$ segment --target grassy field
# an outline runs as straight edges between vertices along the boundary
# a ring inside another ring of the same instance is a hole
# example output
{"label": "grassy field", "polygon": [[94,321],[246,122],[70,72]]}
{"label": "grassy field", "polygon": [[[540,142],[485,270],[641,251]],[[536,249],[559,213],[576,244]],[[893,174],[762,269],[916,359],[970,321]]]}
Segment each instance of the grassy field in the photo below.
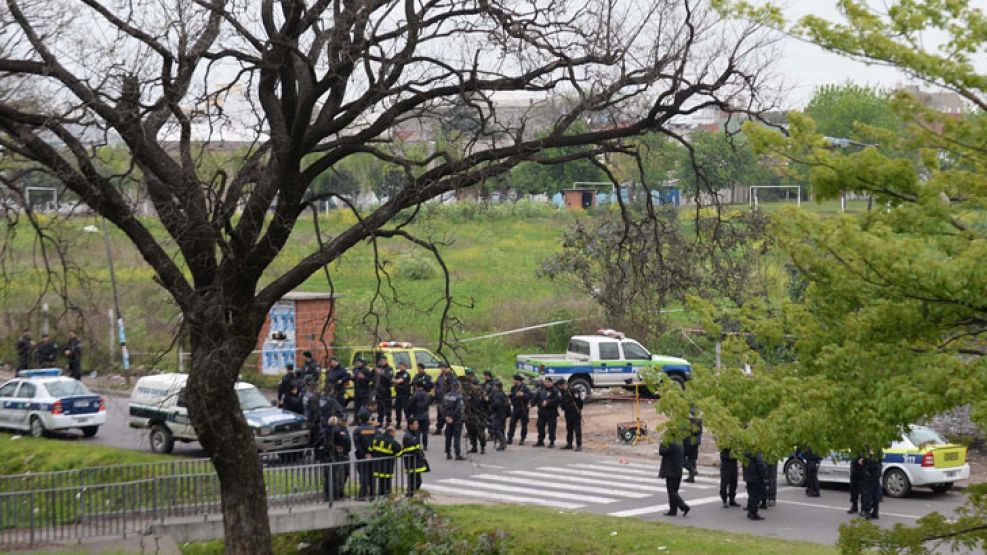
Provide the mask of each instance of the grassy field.
{"label": "grassy field", "polygon": [[0,460],[0,475],[47,472],[120,464],[129,464],[174,461],[173,457],[96,445],[89,442],[83,443],[64,440],[37,439],[4,433],[0,433],[0,453],[4,453]]}

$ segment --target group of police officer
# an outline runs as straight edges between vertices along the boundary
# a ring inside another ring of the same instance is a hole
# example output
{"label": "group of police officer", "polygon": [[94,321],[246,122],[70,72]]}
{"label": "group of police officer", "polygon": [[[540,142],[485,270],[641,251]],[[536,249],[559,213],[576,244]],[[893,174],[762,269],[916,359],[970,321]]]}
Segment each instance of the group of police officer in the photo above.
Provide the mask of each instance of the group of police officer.
{"label": "group of police officer", "polygon": [[68,331],[68,339],[59,347],[58,343],[51,339],[47,333],[43,333],[41,342],[35,342],[32,338],[32,333],[30,329],[24,329],[21,336],[16,343],[17,361],[17,371],[35,368],[58,368],[58,359],[60,354],[64,357],[70,376],[77,380],[81,380],[82,345],[74,330]]}

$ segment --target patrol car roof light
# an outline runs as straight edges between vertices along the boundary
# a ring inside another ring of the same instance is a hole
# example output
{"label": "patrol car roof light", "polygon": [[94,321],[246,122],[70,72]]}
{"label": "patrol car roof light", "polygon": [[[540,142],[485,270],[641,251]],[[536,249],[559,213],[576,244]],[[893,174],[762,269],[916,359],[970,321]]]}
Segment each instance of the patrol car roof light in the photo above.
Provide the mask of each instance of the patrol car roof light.
{"label": "patrol car roof light", "polygon": [[379,342],[379,348],[412,348],[412,344],[409,342],[389,341]]}
{"label": "patrol car roof light", "polygon": [[57,368],[50,368],[46,369],[39,369],[23,370],[18,372],[18,376],[27,378],[32,377],[42,377],[57,376],[61,375],[61,369]]}
{"label": "patrol car roof light", "polygon": [[616,339],[624,339],[626,335],[621,332],[615,330],[609,329],[600,329],[596,332],[601,335],[602,335]]}

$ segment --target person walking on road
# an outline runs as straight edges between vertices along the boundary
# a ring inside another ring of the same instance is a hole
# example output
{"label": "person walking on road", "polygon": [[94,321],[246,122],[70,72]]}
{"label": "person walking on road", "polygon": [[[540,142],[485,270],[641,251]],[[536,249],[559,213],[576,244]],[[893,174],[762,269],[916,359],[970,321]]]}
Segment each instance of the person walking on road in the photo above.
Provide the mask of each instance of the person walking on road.
{"label": "person walking on road", "polygon": [[28,328],[22,331],[22,335],[16,343],[17,359],[17,364],[16,371],[19,372],[30,368],[33,356],[33,352],[35,347],[35,343],[32,339],[31,332]]}
{"label": "person walking on road", "polygon": [[820,497],[818,474],[818,469],[822,459],[809,447],[807,446],[800,450],[800,458],[803,460],[806,467],[806,495],[809,497]]}
{"label": "person walking on road", "polygon": [[703,431],[703,423],[701,418],[697,417],[695,407],[690,412],[690,424],[691,434],[683,441],[684,455],[684,466],[688,471],[688,476],[684,481],[690,483],[694,483],[697,470],[699,450]]}
{"label": "person walking on road", "polygon": [[485,454],[487,423],[488,419],[487,410],[488,401],[485,396],[483,386],[476,381],[472,369],[467,369],[466,374],[469,381],[466,385],[464,393],[465,405],[465,424],[468,438],[471,447],[468,453],[477,453],[478,445],[480,454]]}
{"label": "person walking on road", "polygon": [[[582,437],[582,421],[581,412],[583,408],[583,400],[578,394],[574,394],[568,387],[566,379],[560,379],[557,383],[560,395],[560,404],[565,418],[566,428],[566,445],[561,449],[581,451]],[[575,448],[572,444],[575,438]]]}
{"label": "person walking on road", "polygon": [[719,494],[724,508],[741,506],[736,502],[736,498],[738,483],[738,472],[737,461],[732,457],[730,448],[720,449],[720,485]]}
{"label": "person walking on road", "polygon": [[81,341],[77,336],[74,330],[69,330],[69,338],[63,348],[63,353],[67,360],[67,365],[70,377],[80,381],[82,372],[81,365],[82,350]]}
{"label": "person walking on road", "polygon": [[444,397],[452,391],[454,384],[459,384],[458,378],[452,373],[448,364],[444,362],[439,364],[440,375],[437,378],[435,384],[435,397],[437,405],[437,418],[435,435],[442,435],[444,426],[448,423],[442,411]]}
{"label": "person walking on road", "polygon": [[662,443],[659,449],[661,460],[658,477],[665,479],[669,510],[664,515],[669,516],[676,516],[680,508],[684,518],[691,508],[682,498],[678,492],[682,478],[684,459],[684,451],[682,442],[669,440]]}
{"label": "person walking on road", "polygon": [[536,425],[538,437],[535,447],[545,447],[546,432],[550,442],[548,448],[555,448],[558,413],[558,407],[560,403],[560,395],[551,378],[546,376],[542,385],[536,393],[532,402],[538,409]]}
{"label": "person walking on road", "polygon": [[865,457],[861,454],[856,456],[850,463],[850,482],[849,491],[851,503],[851,508],[846,512],[849,514],[855,514],[859,512],[859,507],[858,502],[861,496],[863,486],[864,470],[863,461]]}
{"label": "person walking on road", "polygon": [[745,454],[743,470],[743,476],[746,486],[748,495],[747,504],[747,518],[750,520],[764,520],[764,517],[758,514],[759,507],[766,494],[766,466],[760,453],[754,454],[749,452]]}
{"label": "person walking on road", "polygon": [[503,383],[499,380],[494,380],[492,390],[489,401],[490,415],[490,423],[491,438],[497,451],[502,451],[506,448],[505,427],[507,416],[510,410],[510,402],[503,390]]}
{"label": "person walking on road", "polygon": [[883,493],[881,480],[883,467],[882,463],[883,453],[879,450],[875,451],[871,450],[863,460],[859,461],[863,468],[863,475],[861,497],[861,507],[860,516],[865,519],[879,519],[879,507]]}
{"label": "person walking on road", "polygon": [[531,391],[524,382],[524,376],[516,373],[513,377],[514,383],[511,388],[510,392],[511,412],[509,430],[506,443],[512,444],[515,434],[517,424],[520,423],[520,438],[519,445],[523,445],[527,434],[530,407],[533,395]]}
{"label": "person walking on road", "polygon": [[456,460],[465,460],[461,451],[461,440],[465,407],[463,397],[460,391],[461,387],[457,379],[451,383],[449,392],[442,399],[441,405],[442,411],[442,417],[445,421],[445,443],[446,459],[452,459],[453,447]]}

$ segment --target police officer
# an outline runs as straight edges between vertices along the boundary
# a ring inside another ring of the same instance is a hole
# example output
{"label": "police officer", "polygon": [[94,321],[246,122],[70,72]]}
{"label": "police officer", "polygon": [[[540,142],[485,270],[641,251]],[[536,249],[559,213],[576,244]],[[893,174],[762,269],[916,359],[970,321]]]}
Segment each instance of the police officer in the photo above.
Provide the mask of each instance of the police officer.
{"label": "police officer", "polygon": [[750,520],[764,520],[764,517],[758,514],[758,510],[766,494],[766,465],[760,453],[754,454],[749,452],[745,454],[743,470],[743,476],[748,494],[747,507],[747,518]]}
{"label": "police officer", "polygon": [[821,462],[821,457],[814,453],[811,447],[806,446],[801,449],[799,454],[806,467],[806,495],[810,497],[820,497],[818,474],[818,469]]}
{"label": "police officer", "polygon": [[56,367],[57,363],[58,349],[54,341],[51,341],[47,333],[43,333],[41,341],[35,348],[35,353],[37,364],[39,368],[51,368]]}
{"label": "police officer", "polygon": [[855,514],[859,512],[858,503],[863,488],[864,470],[863,461],[865,457],[861,454],[855,457],[850,463],[850,486],[849,490],[851,502],[851,506],[847,513],[850,514]]}
{"label": "police officer", "polygon": [[879,507],[882,495],[882,461],[883,455],[881,451],[869,450],[865,458],[858,461],[863,468],[863,475],[861,493],[861,506],[860,517],[867,519],[879,519]]}
{"label": "police officer", "polygon": [[447,459],[452,459],[452,451],[454,446],[456,460],[465,460],[461,453],[461,441],[463,421],[465,414],[465,404],[461,392],[461,386],[458,380],[452,380],[449,391],[441,400],[441,414],[445,424],[445,450]]}
{"label": "police officer", "polygon": [[426,384],[420,381],[415,387],[415,391],[411,396],[408,403],[408,423],[417,422],[418,424],[416,428],[417,432],[420,436],[421,444],[424,450],[427,450],[428,444],[429,408],[430,402],[430,398],[425,389]]}
{"label": "police officer", "polygon": [[392,426],[387,426],[385,430],[377,434],[372,444],[371,452],[375,463],[374,476],[377,481],[377,495],[390,495],[394,476],[396,457],[400,456],[402,449],[401,445],[396,439],[396,429]]}
{"label": "police officer", "polygon": [[663,442],[659,448],[659,453],[661,460],[658,478],[665,478],[669,510],[664,515],[669,516],[676,516],[679,509],[681,509],[683,517],[687,515],[691,508],[682,498],[678,492],[682,478],[682,473],[684,461],[684,450],[682,442],[669,440]]}
{"label": "police officer", "polygon": [[325,422],[332,417],[336,417],[344,426],[346,421],[346,411],[342,404],[337,400],[334,389],[330,386],[326,392],[319,396],[319,412],[321,421]]}
{"label": "police officer", "polygon": [[345,487],[349,474],[349,465],[344,463],[348,462],[351,445],[350,437],[344,424],[346,419],[341,420],[334,415],[319,426],[319,438],[316,443],[316,454],[320,463],[323,464],[324,494],[324,501],[344,498],[345,494]]}
{"label": "police officer", "polygon": [[738,474],[737,461],[732,457],[730,448],[720,449],[720,487],[719,494],[724,508],[740,506],[735,500],[738,486]]}
{"label": "police officer", "polygon": [[469,453],[477,453],[478,442],[481,455],[485,454],[487,419],[487,403],[482,386],[476,381],[473,369],[466,369],[467,382],[464,394],[466,407],[465,424],[468,438],[471,446]]}
{"label": "police officer", "polygon": [[329,367],[326,375],[325,392],[331,390],[335,399],[341,406],[345,407],[345,392],[352,378],[347,370],[341,363],[338,357],[334,355],[329,358]]}
{"label": "police officer", "polygon": [[282,399],[282,408],[288,411],[301,415],[305,415],[306,413],[304,399],[302,390],[298,387],[297,383],[293,381],[290,386],[288,392]]}
{"label": "police officer", "polygon": [[690,435],[683,440],[684,454],[684,466],[688,471],[688,476],[684,481],[690,483],[694,483],[697,469],[698,458],[703,429],[702,419],[696,416],[696,412],[694,408],[690,410]]}
{"label": "police officer", "polygon": [[[422,363],[418,363],[416,373],[411,380],[412,391],[420,385],[422,386],[426,394],[430,394],[433,389],[433,382],[431,376],[426,373],[426,366]],[[423,434],[428,431],[424,428],[420,430]]]}
{"label": "police officer", "polygon": [[303,356],[304,360],[301,369],[303,378],[310,378],[318,385],[321,379],[321,369],[314,359],[312,353],[309,351],[304,351]]}
{"label": "police officer", "polygon": [[373,374],[365,365],[365,361],[358,357],[354,362],[353,376],[354,394],[354,423],[357,423],[357,416],[362,408],[366,406],[370,401],[373,383]]}
{"label": "police officer", "polygon": [[503,451],[506,445],[505,430],[505,425],[508,414],[510,410],[510,402],[503,390],[503,384],[498,380],[492,380],[492,392],[489,401],[491,438],[495,445],[495,449],[499,451]]}
{"label": "police officer", "polygon": [[550,442],[548,447],[553,449],[555,445],[558,413],[558,407],[560,403],[560,395],[551,378],[546,376],[543,383],[534,396],[532,403],[538,410],[536,425],[538,437],[535,447],[545,447],[546,430]]}
{"label": "police officer", "polygon": [[507,437],[507,444],[512,444],[515,433],[517,423],[520,422],[520,438],[519,445],[523,445],[527,434],[527,429],[529,418],[530,405],[534,396],[531,391],[524,382],[524,376],[516,373],[513,377],[514,382],[510,392],[511,412],[509,430]]}
{"label": "police officer", "polygon": [[438,407],[437,410],[437,421],[435,435],[441,435],[443,428],[447,423],[447,420],[442,412],[443,402],[445,396],[449,394],[453,387],[453,384],[459,384],[458,378],[452,373],[448,364],[444,362],[439,364],[440,374],[437,378],[435,384],[435,396]]}
{"label": "police officer", "polygon": [[279,383],[277,389],[277,406],[283,408],[284,402],[284,398],[288,393],[292,385],[297,383],[300,375],[300,371],[296,371],[293,363],[288,363],[284,366],[286,371]]}
{"label": "police officer", "polygon": [[306,385],[306,389],[302,397],[304,408],[304,415],[307,423],[310,429],[310,445],[315,446],[318,440],[320,424],[322,419],[321,404],[321,396],[319,392],[319,384],[312,376],[308,375],[305,377]]}
{"label": "police officer", "polygon": [[493,392],[494,386],[493,382],[494,378],[491,370],[483,370],[482,376],[483,375],[481,386],[485,395],[488,400]]}
{"label": "police officer", "polygon": [[566,428],[566,444],[562,449],[573,450],[573,440],[575,437],[575,451],[581,451],[582,437],[582,425],[581,413],[583,406],[583,400],[578,394],[574,394],[569,388],[565,379],[561,379],[556,382],[560,393],[560,404],[565,418]]}
{"label": "police officer", "polygon": [[22,335],[16,343],[17,359],[17,366],[16,370],[19,371],[30,368],[33,351],[35,347],[35,343],[32,339],[31,332],[28,328],[22,331]]}
{"label": "police officer", "polygon": [[402,442],[402,449],[401,453],[404,470],[407,476],[408,488],[408,495],[410,496],[420,489],[422,481],[422,473],[429,472],[430,469],[420,441],[422,437],[427,437],[427,433],[420,433],[420,421],[409,417],[407,427]]}
{"label": "police officer", "polygon": [[382,356],[378,358],[375,373],[376,389],[377,411],[378,422],[382,425],[390,426],[392,415],[392,383],[394,376],[394,371],[389,365],[386,357]]}
{"label": "police officer", "polygon": [[377,431],[369,422],[369,415],[363,413],[358,416],[359,425],[352,432],[352,441],[355,453],[359,485],[358,500],[365,500],[375,495],[375,490],[373,478],[373,464],[371,451]]}
{"label": "police officer", "polygon": [[69,338],[63,348],[63,353],[67,360],[67,364],[70,376],[77,380],[81,380],[81,372],[82,374],[81,364],[82,350],[81,341],[77,336],[74,330],[69,330]]}
{"label": "police officer", "polygon": [[408,365],[404,360],[398,363],[398,370],[394,375],[393,381],[395,394],[395,401],[394,406],[396,429],[401,430],[402,416],[403,414],[407,422],[411,419],[408,413],[408,403],[412,392],[411,385],[411,377],[408,371]]}

